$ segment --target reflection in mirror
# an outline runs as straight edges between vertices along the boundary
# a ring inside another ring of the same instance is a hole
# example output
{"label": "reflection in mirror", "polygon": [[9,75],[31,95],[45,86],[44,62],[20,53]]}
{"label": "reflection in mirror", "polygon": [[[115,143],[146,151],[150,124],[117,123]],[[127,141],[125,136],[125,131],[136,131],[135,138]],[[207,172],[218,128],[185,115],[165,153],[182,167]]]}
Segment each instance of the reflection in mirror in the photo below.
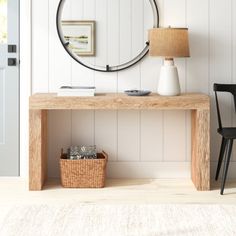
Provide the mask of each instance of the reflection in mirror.
{"label": "reflection in mirror", "polygon": [[95,21],[69,21],[63,20],[65,21],[61,21],[61,24],[63,35],[67,48],[71,51],[77,56],[95,56],[95,41],[96,43],[95,34]]}
{"label": "reflection in mirror", "polygon": [[62,0],[58,9],[58,30],[60,33],[60,38],[66,49],[74,59],[88,67],[96,70],[107,71],[116,71],[130,66],[142,58],[148,51],[148,29],[158,26],[158,12],[155,0],[69,0]]}

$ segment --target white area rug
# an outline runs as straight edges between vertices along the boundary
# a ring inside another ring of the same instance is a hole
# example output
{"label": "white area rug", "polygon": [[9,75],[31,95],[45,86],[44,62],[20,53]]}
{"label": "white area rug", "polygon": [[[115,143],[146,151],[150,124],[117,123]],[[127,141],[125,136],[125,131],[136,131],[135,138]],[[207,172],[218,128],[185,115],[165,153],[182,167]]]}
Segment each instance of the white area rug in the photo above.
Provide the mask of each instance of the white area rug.
{"label": "white area rug", "polygon": [[72,205],[57,206],[41,205],[32,205],[4,207],[0,207],[0,235],[3,236],[83,236],[175,236],[212,236],[218,236],[236,235],[236,206],[224,205],[226,206],[214,205],[108,205],[86,204],[74,204]]}

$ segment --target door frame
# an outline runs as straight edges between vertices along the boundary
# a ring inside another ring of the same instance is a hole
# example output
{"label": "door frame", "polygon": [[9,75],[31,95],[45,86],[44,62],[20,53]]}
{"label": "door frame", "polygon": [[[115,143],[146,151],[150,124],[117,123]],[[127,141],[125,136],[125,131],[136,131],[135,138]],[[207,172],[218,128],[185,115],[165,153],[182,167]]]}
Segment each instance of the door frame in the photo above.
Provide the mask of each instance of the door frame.
{"label": "door frame", "polygon": [[32,5],[31,0],[20,1],[20,17],[19,23],[20,21],[19,27],[20,37],[19,41],[20,53],[20,69],[19,84],[20,88],[19,103],[19,113],[20,111],[19,118],[20,122],[19,139],[20,148],[19,155],[20,171],[19,175],[24,178],[28,178],[28,164],[29,156],[28,152],[29,142],[28,134],[29,130],[29,123],[28,121],[29,113],[28,109],[29,105],[28,99],[32,92],[31,86],[32,70],[32,32]]}

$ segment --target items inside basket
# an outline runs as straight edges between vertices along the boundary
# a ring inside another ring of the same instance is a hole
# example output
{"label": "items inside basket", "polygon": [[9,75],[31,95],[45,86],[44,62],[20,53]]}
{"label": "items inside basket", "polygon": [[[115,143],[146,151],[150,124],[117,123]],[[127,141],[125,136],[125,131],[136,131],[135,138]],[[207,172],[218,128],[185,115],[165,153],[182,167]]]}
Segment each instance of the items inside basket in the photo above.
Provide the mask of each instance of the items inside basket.
{"label": "items inside basket", "polygon": [[67,151],[67,155],[68,159],[76,160],[81,159],[97,159],[96,148],[95,144],[90,146],[71,146]]}
{"label": "items inside basket", "polygon": [[96,149],[96,145],[92,145],[88,146],[82,145],[84,146],[71,146],[71,147],[67,149],[67,153],[63,153],[63,148],[61,151],[61,158],[64,159],[74,160],[91,159],[101,159],[102,157],[98,154]]}

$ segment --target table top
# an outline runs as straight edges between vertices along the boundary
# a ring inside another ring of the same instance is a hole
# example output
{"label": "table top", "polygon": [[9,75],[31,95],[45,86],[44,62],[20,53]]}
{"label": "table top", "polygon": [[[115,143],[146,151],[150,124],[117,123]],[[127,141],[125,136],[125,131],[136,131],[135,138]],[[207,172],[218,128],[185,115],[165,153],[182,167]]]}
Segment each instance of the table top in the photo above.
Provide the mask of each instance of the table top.
{"label": "table top", "polygon": [[29,109],[50,110],[64,109],[83,110],[93,109],[96,110],[120,110],[124,109],[139,110],[152,110],[156,109],[165,110],[170,110],[177,109],[181,110],[210,109],[210,98],[208,95],[201,93],[184,93],[178,96],[161,96],[155,93],[153,93],[148,96],[128,96],[123,93],[98,93],[92,97],[65,97],[59,96],[55,93],[37,93],[29,97]]}

